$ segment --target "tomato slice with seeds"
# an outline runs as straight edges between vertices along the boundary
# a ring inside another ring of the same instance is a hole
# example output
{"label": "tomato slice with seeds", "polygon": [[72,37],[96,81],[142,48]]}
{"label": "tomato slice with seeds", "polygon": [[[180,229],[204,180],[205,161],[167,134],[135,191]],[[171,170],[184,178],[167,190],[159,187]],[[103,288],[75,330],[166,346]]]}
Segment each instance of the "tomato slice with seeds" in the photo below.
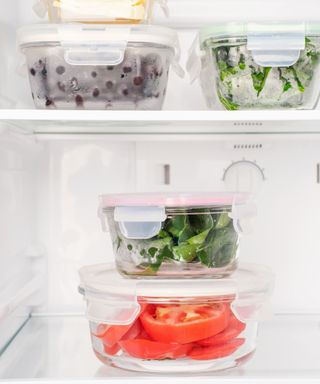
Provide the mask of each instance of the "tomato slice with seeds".
{"label": "tomato slice with seeds", "polygon": [[153,307],[150,306],[147,310],[140,315],[141,322],[146,332],[153,340],[164,343],[173,343],[186,344],[202,340],[222,332],[228,325],[230,314],[229,304],[224,303],[216,303],[208,305],[161,305]]}
{"label": "tomato slice with seeds", "polygon": [[233,354],[240,346],[244,344],[245,340],[246,339],[240,338],[229,341],[228,343],[211,346],[205,347],[195,347],[188,353],[188,357],[194,360],[209,360],[221,358],[229,356]]}
{"label": "tomato slice with seeds", "polygon": [[171,344],[153,341],[142,339],[136,339],[132,340],[128,340],[120,341],[119,344],[120,346],[126,353],[135,358],[150,360],[155,359],[159,360],[166,359],[175,359],[185,357],[189,353],[192,348],[192,345],[187,345]]}
{"label": "tomato slice with seeds", "polygon": [[202,346],[210,346],[215,345],[222,344],[236,338],[237,337],[245,330],[246,326],[246,324],[237,319],[234,314],[231,314],[228,326],[225,330],[216,335],[206,339],[198,341],[197,344],[198,344]]}

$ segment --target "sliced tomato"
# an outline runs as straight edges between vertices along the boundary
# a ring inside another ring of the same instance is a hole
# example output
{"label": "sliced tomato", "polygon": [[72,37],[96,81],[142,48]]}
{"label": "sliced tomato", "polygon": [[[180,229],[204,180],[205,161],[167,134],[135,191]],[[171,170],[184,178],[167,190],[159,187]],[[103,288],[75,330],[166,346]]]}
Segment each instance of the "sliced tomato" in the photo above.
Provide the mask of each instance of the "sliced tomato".
{"label": "sliced tomato", "polygon": [[[112,347],[120,340],[121,340],[126,333],[135,325],[136,321],[132,323],[127,325],[102,325],[97,328],[97,332],[96,336],[103,340],[103,344],[107,346]],[[142,303],[140,312],[138,316],[146,310],[147,306],[143,304]],[[100,336],[97,335],[99,334]]]}
{"label": "sliced tomato", "polygon": [[222,344],[226,342],[236,338],[237,337],[245,330],[246,326],[246,324],[237,319],[233,314],[231,314],[228,326],[225,330],[216,335],[206,339],[198,341],[197,344],[201,345],[202,346],[208,346]]}
{"label": "sliced tomato", "polygon": [[221,358],[226,357],[234,353],[246,340],[242,338],[238,338],[230,341],[224,344],[206,347],[195,347],[188,353],[188,357],[194,360],[208,360]]}
{"label": "sliced tomato", "polygon": [[133,340],[128,340],[120,341],[119,344],[124,351],[131,356],[137,358],[149,360],[155,359],[159,360],[166,359],[174,359],[184,357],[189,353],[192,348],[192,345],[184,345],[163,343],[159,342],[142,339],[137,339]]}
{"label": "sliced tomato", "polygon": [[141,322],[146,332],[153,340],[165,343],[172,343],[187,344],[213,336],[221,332],[227,327],[230,314],[230,310],[228,305],[224,303],[215,303],[208,305],[161,305],[149,308],[140,315]]}
{"label": "sliced tomato", "polygon": [[106,346],[108,345],[104,345],[104,352],[109,355],[115,355],[119,352],[121,348],[119,344],[118,343],[111,347]]}

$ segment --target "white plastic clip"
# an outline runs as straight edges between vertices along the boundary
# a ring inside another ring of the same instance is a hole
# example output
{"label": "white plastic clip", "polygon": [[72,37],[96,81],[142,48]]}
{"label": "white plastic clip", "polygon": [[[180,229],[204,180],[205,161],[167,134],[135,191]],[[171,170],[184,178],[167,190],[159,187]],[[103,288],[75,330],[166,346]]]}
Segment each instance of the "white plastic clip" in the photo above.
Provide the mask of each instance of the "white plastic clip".
{"label": "white plastic clip", "polygon": [[166,219],[166,213],[164,207],[155,207],[152,206],[148,207],[116,207],[114,213],[114,220],[119,223],[120,230],[123,235],[128,239],[149,239],[157,235],[160,231],[163,223]]}
{"label": "white plastic clip", "polygon": [[190,82],[193,83],[200,75],[202,67],[202,60],[205,54],[205,52],[200,49],[200,44],[199,35],[198,33],[192,44],[189,50],[188,60],[187,61],[186,68],[189,74],[190,78]]}
{"label": "white plastic clip", "polygon": [[299,59],[301,50],[305,49],[305,23],[249,23],[247,33],[247,48],[252,52],[252,56],[256,64],[265,67],[288,67],[294,65]]}
{"label": "white plastic clip", "polygon": [[230,216],[233,220],[234,228],[238,234],[249,234],[253,232],[252,223],[252,218],[256,217],[257,213],[257,208],[255,203],[251,201],[245,204],[240,204],[235,201],[232,208],[232,212]]}
{"label": "white plastic clip", "polygon": [[108,27],[104,25],[86,26],[74,24],[70,25],[66,24],[64,25],[59,25],[58,30],[61,42],[61,46],[65,48],[65,61],[71,65],[108,65],[113,66],[121,64],[123,61],[129,38],[131,32],[131,28],[121,27],[117,28],[117,40],[114,40],[113,35]]}

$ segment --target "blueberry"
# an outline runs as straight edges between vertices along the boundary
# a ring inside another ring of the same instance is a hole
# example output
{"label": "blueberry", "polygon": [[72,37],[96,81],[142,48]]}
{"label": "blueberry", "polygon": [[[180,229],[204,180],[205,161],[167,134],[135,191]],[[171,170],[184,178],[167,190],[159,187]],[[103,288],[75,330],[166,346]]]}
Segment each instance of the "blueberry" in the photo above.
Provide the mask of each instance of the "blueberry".
{"label": "blueberry", "polygon": [[93,91],[93,97],[98,97],[100,94],[100,92],[98,88],[95,88]]}
{"label": "blueberry", "polygon": [[112,89],[114,84],[113,83],[112,81],[108,81],[106,82],[106,86],[108,89]]}
{"label": "blueberry", "polygon": [[63,83],[59,81],[60,82],[57,82],[58,89],[62,92],[66,92],[66,88],[64,84]]}
{"label": "blueberry", "polygon": [[52,105],[53,105],[53,101],[48,98],[46,98],[46,104],[45,102],[46,107],[48,107]]}
{"label": "blueberry", "polygon": [[79,95],[78,94],[75,98],[76,105],[79,107],[82,107],[84,102],[83,98]]}
{"label": "blueberry", "polygon": [[30,71],[31,75],[34,76],[36,75],[36,72],[34,68],[31,68]]}
{"label": "blueberry", "polygon": [[42,68],[44,69],[41,71],[41,73],[43,77],[47,77],[47,72],[46,68]]}
{"label": "blueberry", "polygon": [[91,74],[92,77],[95,78],[97,77],[97,72],[93,71]]}
{"label": "blueberry", "polygon": [[129,94],[129,93],[128,89],[124,89],[122,92],[124,96],[128,96]]}
{"label": "blueberry", "polygon": [[63,66],[58,66],[56,69],[57,74],[62,75],[64,72],[65,74],[65,67]]}
{"label": "blueberry", "polygon": [[133,82],[135,86],[139,86],[142,85],[144,80],[143,81],[143,77],[139,76],[137,78],[136,76],[133,80]]}
{"label": "blueberry", "polygon": [[131,73],[132,72],[132,68],[128,66],[124,66],[126,67],[123,67],[123,71],[126,75],[126,73]]}
{"label": "blueberry", "polygon": [[125,76],[124,74],[121,74],[121,75],[122,80]]}
{"label": "blueberry", "polygon": [[114,66],[107,66],[107,70],[113,70],[114,68]]}

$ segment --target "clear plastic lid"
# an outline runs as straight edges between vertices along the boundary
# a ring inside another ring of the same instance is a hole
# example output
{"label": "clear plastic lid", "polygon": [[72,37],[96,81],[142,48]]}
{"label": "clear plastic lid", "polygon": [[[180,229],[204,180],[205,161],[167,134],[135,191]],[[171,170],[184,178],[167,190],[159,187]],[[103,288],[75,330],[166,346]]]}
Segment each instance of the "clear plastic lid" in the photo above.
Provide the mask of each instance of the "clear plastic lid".
{"label": "clear plastic lid", "polygon": [[56,44],[64,47],[66,51],[65,58],[68,63],[74,65],[119,65],[124,59],[125,52],[128,44],[135,43],[165,47],[173,50],[173,55],[172,64],[174,69],[179,76],[183,77],[184,73],[178,62],[180,58],[180,46],[177,32],[172,29],[158,26],[125,24],[121,25],[81,24],[35,24],[20,28],[17,33],[17,44],[23,49],[32,46],[36,46]]}
{"label": "clear plastic lid", "polygon": [[[93,21],[96,21],[108,19],[115,19],[115,20],[121,16],[122,18],[127,17],[129,20],[132,16],[132,12],[129,12],[131,7],[137,11],[133,14],[142,18],[140,19],[145,19],[144,10],[146,6],[144,2],[128,0],[73,0],[62,0],[58,1],[54,0],[34,0],[33,10],[39,17],[44,18],[50,9],[54,8],[59,9],[63,17],[62,18],[72,19],[76,20],[81,19]],[[161,8],[164,14],[168,17],[169,12],[168,7],[167,0],[154,0]]]}
{"label": "clear plastic lid", "polygon": [[244,320],[258,319],[265,314],[263,310],[273,288],[273,275],[268,268],[252,264],[244,265],[237,270],[232,276],[223,279],[201,280],[134,280],[122,278],[111,265],[103,264],[81,268],[80,272],[81,284],[79,289],[87,301],[87,315],[88,319],[99,323],[128,324],[132,322],[139,313],[140,309],[139,299],[151,303],[162,303],[174,302],[189,303],[195,300],[205,302],[209,300],[224,300],[229,299],[232,303],[232,308],[237,315]]}
{"label": "clear plastic lid", "polygon": [[278,22],[261,22],[235,23],[231,22],[227,23],[218,23],[208,27],[201,29],[190,49],[187,68],[192,82],[200,75],[202,64],[201,60],[204,55],[204,51],[205,46],[212,47],[215,43],[223,46],[230,44],[230,38],[232,44],[236,44],[235,39],[246,39],[247,49],[251,52],[252,57],[256,64],[265,67],[288,67],[293,65],[298,61],[301,51],[305,49],[306,41],[306,37],[315,36],[320,36],[320,23],[299,21],[297,22]]}

